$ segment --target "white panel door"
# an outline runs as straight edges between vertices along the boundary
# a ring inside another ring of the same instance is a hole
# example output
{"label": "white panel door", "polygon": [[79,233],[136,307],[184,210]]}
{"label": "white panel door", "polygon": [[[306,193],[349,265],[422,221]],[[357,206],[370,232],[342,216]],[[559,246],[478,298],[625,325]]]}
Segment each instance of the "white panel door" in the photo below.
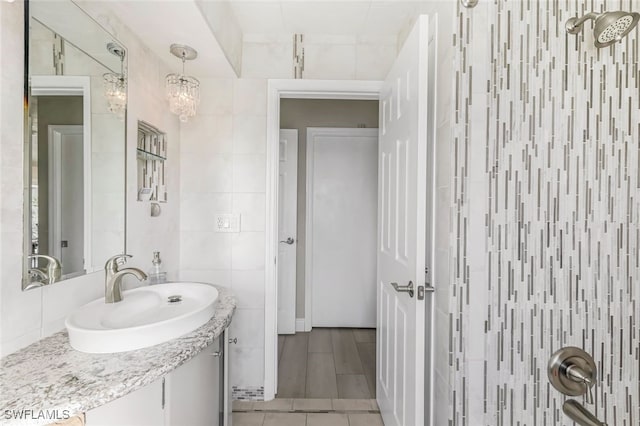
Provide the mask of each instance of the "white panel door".
{"label": "white panel door", "polygon": [[307,128],[307,224],[306,277],[311,290],[312,327],[341,327],[376,328],[376,258],[378,129],[366,128]]}
{"label": "white panel door", "polygon": [[277,326],[278,334],[294,334],[296,318],[296,266],[297,210],[297,167],[298,145],[298,131],[294,129],[282,129],[280,132],[279,153],[278,218],[278,237],[279,241],[278,258],[278,309]]}
{"label": "white panel door", "polygon": [[424,411],[425,301],[418,299],[416,291],[413,295],[394,289],[392,283],[402,286],[413,285],[414,291],[424,283],[426,235],[427,161],[427,69],[428,18],[422,15],[408,37],[384,83],[380,99],[378,234],[378,285],[377,375],[377,398],[385,426],[419,426],[424,424]]}
{"label": "white panel door", "polygon": [[62,279],[68,279],[85,273],[85,232],[85,219],[84,211],[86,207],[84,197],[85,179],[83,125],[48,125],[49,171],[49,226],[50,230],[49,249],[48,253],[60,260],[62,267]]}

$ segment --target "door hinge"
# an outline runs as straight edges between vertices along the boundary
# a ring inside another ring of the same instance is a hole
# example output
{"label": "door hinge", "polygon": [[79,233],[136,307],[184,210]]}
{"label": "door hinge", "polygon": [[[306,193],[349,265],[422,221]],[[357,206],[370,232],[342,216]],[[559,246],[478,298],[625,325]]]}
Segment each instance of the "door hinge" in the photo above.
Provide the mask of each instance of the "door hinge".
{"label": "door hinge", "polygon": [[162,382],[162,386],[161,403],[162,409],[166,408],[165,407],[165,394],[166,396],[165,389],[165,379],[163,376]]}

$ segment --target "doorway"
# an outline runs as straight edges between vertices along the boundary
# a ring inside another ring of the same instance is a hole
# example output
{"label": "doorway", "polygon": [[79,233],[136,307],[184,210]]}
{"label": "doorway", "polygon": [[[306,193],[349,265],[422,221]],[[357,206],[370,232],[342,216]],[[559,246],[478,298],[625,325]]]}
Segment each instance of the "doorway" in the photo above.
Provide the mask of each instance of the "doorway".
{"label": "doorway", "polygon": [[278,398],[375,398],[375,318],[376,234],[377,212],[378,101],[374,100],[282,99],[280,105],[280,122],[278,232]]}
{"label": "doorway", "polygon": [[375,328],[375,289],[369,284],[375,281],[375,245],[377,210],[377,171],[378,101],[371,100],[284,99],[281,103],[278,195],[279,199],[278,210],[278,334],[291,334],[297,331],[310,331],[312,327],[342,327]]}
{"label": "doorway", "polygon": [[[280,246],[278,214],[279,200],[278,196],[280,160],[280,134],[281,100],[297,99],[318,100],[347,100],[378,101],[382,83],[374,81],[333,81],[311,80],[270,80],[268,91],[268,116],[267,126],[268,142],[267,165],[267,211],[266,250],[265,317],[265,385],[264,392],[265,400],[271,400],[276,396],[278,380],[278,359],[277,308],[277,300],[279,296],[277,287],[278,253]],[[305,321],[296,325],[298,329],[311,331],[310,316],[305,316]],[[286,341],[281,340],[281,348],[286,348]]]}

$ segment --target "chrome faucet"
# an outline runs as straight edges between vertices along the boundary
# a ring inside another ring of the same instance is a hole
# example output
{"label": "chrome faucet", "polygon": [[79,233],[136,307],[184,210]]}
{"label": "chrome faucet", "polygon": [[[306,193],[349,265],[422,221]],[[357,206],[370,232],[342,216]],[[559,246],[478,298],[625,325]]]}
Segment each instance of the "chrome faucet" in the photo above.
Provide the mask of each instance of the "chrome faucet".
{"label": "chrome faucet", "polygon": [[35,280],[37,280],[41,283],[45,283],[48,281],[48,277],[46,273],[46,272],[41,269],[37,268],[30,268],[28,271],[29,276]]}
{"label": "chrome faucet", "polygon": [[574,400],[567,400],[563,405],[563,411],[568,417],[581,426],[607,426],[607,424],[600,421],[584,407],[581,404]]}
{"label": "chrome faucet", "polygon": [[122,278],[128,274],[134,275],[138,280],[142,281],[147,279],[147,275],[141,270],[137,268],[131,268],[119,269],[119,266],[126,264],[126,259],[132,257],[131,255],[121,254],[112,257],[105,263],[105,303],[113,303],[120,302],[122,299],[121,286]]}
{"label": "chrome faucet", "polygon": [[43,280],[43,284],[52,284],[60,280],[62,270],[62,266],[59,260],[54,257],[46,255],[33,254],[28,257],[29,260],[34,260],[43,259],[47,261],[46,270],[37,267],[31,268],[28,271],[29,276],[38,277]]}

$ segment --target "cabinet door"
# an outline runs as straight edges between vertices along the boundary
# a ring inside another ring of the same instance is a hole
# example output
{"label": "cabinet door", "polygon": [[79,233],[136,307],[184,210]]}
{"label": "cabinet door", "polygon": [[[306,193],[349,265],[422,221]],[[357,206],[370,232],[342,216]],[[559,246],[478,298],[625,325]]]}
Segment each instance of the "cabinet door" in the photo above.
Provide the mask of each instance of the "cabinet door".
{"label": "cabinet door", "polygon": [[96,426],[133,425],[140,426],[156,426],[164,424],[164,411],[162,405],[162,379],[159,379],[149,385],[111,402],[91,410],[86,413],[86,425]]}
{"label": "cabinet door", "polygon": [[169,374],[166,378],[166,387],[165,426],[220,426],[220,379],[220,361],[221,357],[220,338],[218,338],[208,347],[195,357]]}

